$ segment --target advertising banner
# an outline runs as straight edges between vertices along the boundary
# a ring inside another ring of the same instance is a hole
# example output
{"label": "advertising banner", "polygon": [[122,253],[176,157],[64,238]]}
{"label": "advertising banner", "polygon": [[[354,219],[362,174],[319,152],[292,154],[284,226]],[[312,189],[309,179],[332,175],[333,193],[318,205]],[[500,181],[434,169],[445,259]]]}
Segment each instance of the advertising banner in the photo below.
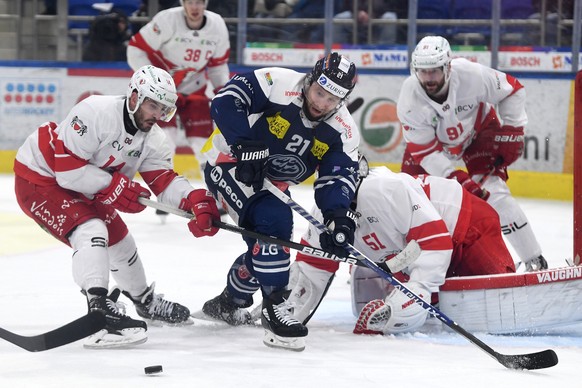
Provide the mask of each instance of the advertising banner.
{"label": "advertising banner", "polygon": [[[131,72],[126,70],[108,73],[93,69],[83,69],[16,67],[3,67],[0,79],[0,150],[16,150],[26,138],[44,122],[62,120],[74,104],[90,94],[125,94]],[[526,128],[526,147],[524,156],[511,167],[520,170],[551,172],[572,172],[571,158],[565,158],[570,149],[566,142],[567,134],[573,130],[568,119],[572,111],[573,92],[571,80],[529,78],[520,80],[525,87],[527,94],[527,110],[529,122]],[[401,85],[407,75],[360,74],[357,85],[350,99],[363,98],[363,103],[353,114],[362,135],[361,149],[371,162],[400,163],[404,148],[401,130],[396,113],[396,105]],[[406,63],[404,52],[402,57],[371,57],[370,63],[383,63],[387,66]],[[300,52],[293,55],[296,65],[305,64],[312,66],[318,55],[305,58]],[[541,64],[536,57],[519,53],[523,59],[521,66]],[[481,62],[481,52],[468,52],[476,60]],[[357,65],[365,68],[364,57],[358,57]],[[274,62],[269,65],[281,66],[277,57],[273,57]],[[286,52],[281,59],[286,60]]]}

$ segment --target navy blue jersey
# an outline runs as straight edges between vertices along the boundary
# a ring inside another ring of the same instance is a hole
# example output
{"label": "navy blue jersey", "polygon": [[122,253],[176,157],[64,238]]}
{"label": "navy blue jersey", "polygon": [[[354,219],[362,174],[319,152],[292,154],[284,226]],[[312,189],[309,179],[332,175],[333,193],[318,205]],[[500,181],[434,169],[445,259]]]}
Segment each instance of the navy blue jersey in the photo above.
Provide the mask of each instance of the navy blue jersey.
{"label": "navy blue jersey", "polygon": [[211,105],[211,114],[217,128],[203,149],[203,153],[212,166],[225,161],[232,161],[230,146],[241,140],[252,140],[261,141],[270,148],[268,176],[270,180],[285,182],[291,185],[297,184],[305,180],[317,171],[318,175],[314,185],[316,203],[323,212],[332,209],[348,207],[354,195],[357,172],[357,155],[360,136],[356,124],[345,106],[341,107],[335,114],[323,121],[310,121],[302,111],[305,74],[282,68],[263,68],[250,73],[235,75],[215,97]]}

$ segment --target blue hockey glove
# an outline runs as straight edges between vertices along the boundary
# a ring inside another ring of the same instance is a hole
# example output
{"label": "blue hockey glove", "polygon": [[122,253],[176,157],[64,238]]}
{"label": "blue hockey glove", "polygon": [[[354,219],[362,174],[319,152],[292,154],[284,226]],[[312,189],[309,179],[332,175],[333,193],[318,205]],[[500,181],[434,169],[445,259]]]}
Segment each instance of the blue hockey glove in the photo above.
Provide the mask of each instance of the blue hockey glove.
{"label": "blue hockey glove", "polygon": [[256,192],[261,190],[263,186],[263,182],[267,173],[268,165],[269,149],[264,143],[257,141],[241,141],[234,144],[231,149],[237,160],[235,172],[235,179],[250,187],[251,185]]}
{"label": "blue hockey glove", "polygon": [[326,212],[324,215],[324,219],[326,226],[330,229],[332,233],[320,233],[320,244],[322,249],[326,251],[334,254],[339,257],[347,257],[349,253],[345,244],[353,245],[356,226],[356,214],[349,209],[334,209],[336,210]]}

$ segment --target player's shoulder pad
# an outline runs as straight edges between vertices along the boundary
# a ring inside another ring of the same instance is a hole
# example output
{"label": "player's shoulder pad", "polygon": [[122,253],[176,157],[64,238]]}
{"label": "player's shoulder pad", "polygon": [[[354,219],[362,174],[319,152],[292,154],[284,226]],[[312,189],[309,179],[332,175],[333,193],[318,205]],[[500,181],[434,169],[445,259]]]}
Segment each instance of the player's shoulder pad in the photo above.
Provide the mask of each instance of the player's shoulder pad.
{"label": "player's shoulder pad", "polygon": [[356,139],[359,143],[360,134],[356,123],[353,117],[349,112],[346,105],[342,105],[342,107],[332,116],[324,122],[340,133],[344,138],[349,139]]}
{"label": "player's shoulder pad", "polygon": [[175,20],[175,18],[178,18],[182,16],[184,11],[183,12],[183,7],[173,7],[171,8],[166,9],[159,11],[156,15],[155,13],[154,17],[151,19],[157,21],[155,22],[170,20]]}
{"label": "player's shoulder pad", "polygon": [[224,25],[226,28],[226,24],[223,18],[220,14],[213,12],[214,11],[204,10],[204,15],[207,19],[207,23],[211,24],[212,25]]}
{"label": "player's shoulder pad", "polygon": [[454,58],[451,62],[451,76],[462,77],[462,78],[473,77],[480,74],[485,67],[479,63],[470,61],[465,58]]}
{"label": "player's shoulder pad", "polygon": [[303,81],[305,74],[297,72],[293,70],[277,67],[268,67],[255,70],[254,73],[258,83],[265,94],[272,101],[279,103],[283,103],[301,95]]}
{"label": "player's shoulder pad", "polygon": [[393,198],[405,198],[412,185],[414,185],[414,178],[408,174],[391,172],[391,170],[384,166],[379,166],[371,169],[369,174],[363,181],[362,185],[367,188],[364,190],[360,189],[360,196],[362,193],[369,192],[372,197],[374,192],[382,193],[382,196]]}

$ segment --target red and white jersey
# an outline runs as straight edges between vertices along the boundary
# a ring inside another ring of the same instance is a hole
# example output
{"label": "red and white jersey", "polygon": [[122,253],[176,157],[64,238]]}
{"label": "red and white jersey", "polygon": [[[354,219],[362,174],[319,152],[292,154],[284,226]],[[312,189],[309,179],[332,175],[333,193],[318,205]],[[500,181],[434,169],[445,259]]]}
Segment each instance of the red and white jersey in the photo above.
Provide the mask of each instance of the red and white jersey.
{"label": "red and white jersey", "polygon": [[429,174],[447,177],[453,170],[452,160],[459,159],[478,131],[490,119],[489,114],[496,114],[493,105],[497,105],[497,112],[503,125],[524,126],[528,123],[525,108],[525,90],[518,80],[507,74],[462,58],[456,58],[451,61],[451,66],[448,95],[444,102],[439,103],[431,99],[424,90],[415,75],[408,77],[403,83],[397,103],[397,114],[402,124],[404,138],[412,155]]}
{"label": "red and white jersey", "polygon": [[162,129],[157,124],[147,133],[139,130],[133,135],[126,131],[124,122],[130,121],[125,105],[125,96],[109,96],[93,95],[76,104],[61,123],[46,123],[28,137],[17,152],[15,164],[15,173],[31,182],[40,185],[57,184],[66,189],[81,193],[90,198],[96,193],[108,187],[112,179],[111,172],[118,171],[132,179],[138,172],[161,202],[178,207],[181,200],[194,189],[186,179],[177,175],[173,170],[172,152]]}
{"label": "red and white jersey", "polygon": [[192,30],[187,25],[183,7],[176,7],[160,11],[155,15],[151,21],[132,37],[127,50],[128,64],[135,70],[145,65],[151,64],[166,70],[173,76],[178,92],[187,95],[195,92],[206,86],[207,80],[206,70],[214,88],[221,87],[229,80],[230,76],[227,62],[230,54],[230,44],[228,30],[222,16],[208,10],[204,11],[205,24],[198,30]]}
{"label": "red and white jersey", "polygon": [[[358,190],[356,213],[358,217],[358,226],[355,233],[354,247],[373,261],[379,262],[398,253],[412,240],[417,240],[422,250],[420,257],[408,267],[407,272],[410,276],[410,281],[417,281],[435,293],[444,282],[451,259],[453,247],[453,236],[455,241],[461,241],[469,225],[469,216],[463,211],[464,201],[468,199],[457,181],[433,176],[423,176],[416,178],[404,173],[395,173],[384,167],[370,169],[370,174],[362,182]],[[311,226],[303,240],[319,248],[319,238],[315,228]],[[315,209],[313,214],[321,220],[321,213]]]}

